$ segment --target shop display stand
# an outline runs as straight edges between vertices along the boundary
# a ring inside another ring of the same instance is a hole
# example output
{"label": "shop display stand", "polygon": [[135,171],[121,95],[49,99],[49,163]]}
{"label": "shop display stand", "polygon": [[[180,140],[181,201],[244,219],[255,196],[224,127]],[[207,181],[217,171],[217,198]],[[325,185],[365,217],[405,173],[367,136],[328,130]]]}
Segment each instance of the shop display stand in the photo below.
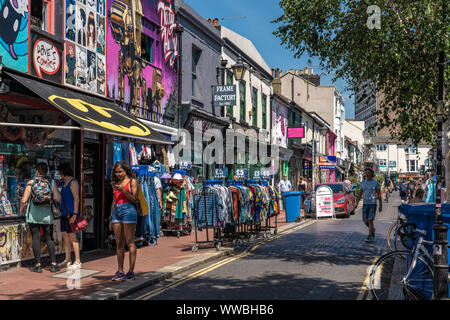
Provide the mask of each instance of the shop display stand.
{"label": "shop display stand", "polygon": [[[206,241],[199,241],[198,232],[199,228],[198,223],[198,216],[194,217],[195,243],[191,250],[194,252],[198,251],[200,244],[206,244],[213,245],[219,251],[221,250],[223,241],[222,234],[219,221],[217,205],[217,201],[214,202],[215,210],[214,210],[216,214],[213,218],[213,224],[209,226],[208,222],[206,200],[208,195],[215,195],[214,191],[206,191],[207,186],[222,183],[222,180],[210,180],[206,181],[203,181],[203,188],[201,193],[196,196],[203,197],[203,202],[205,218],[205,226],[200,228],[206,230]],[[213,237],[210,241],[209,230],[213,229]],[[198,212],[198,208],[196,207],[197,201],[194,201],[194,212]]]}
{"label": "shop display stand", "polygon": [[[164,222],[161,218],[161,235],[175,234],[178,238],[185,235],[190,235],[192,230],[191,226],[187,223],[177,224],[175,220],[175,217],[169,216],[169,220]],[[173,170],[174,175],[178,173],[182,176],[186,176],[186,172],[183,170]]]}

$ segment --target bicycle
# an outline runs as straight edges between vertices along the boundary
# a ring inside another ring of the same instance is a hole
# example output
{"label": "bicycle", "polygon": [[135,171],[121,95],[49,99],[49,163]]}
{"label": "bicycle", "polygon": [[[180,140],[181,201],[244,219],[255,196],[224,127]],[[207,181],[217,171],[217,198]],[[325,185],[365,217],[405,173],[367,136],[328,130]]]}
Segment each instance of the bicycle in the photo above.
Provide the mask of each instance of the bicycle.
{"label": "bicycle", "polygon": [[405,217],[399,211],[397,221],[392,224],[388,231],[387,236],[387,242],[388,248],[392,251],[406,249],[410,250],[413,248],[408,245],[406,240],[407,230],[406,231],[407,223]]}
{"label": "bicycle", "polygon": [[426,232],[425,230],[416,229],[416,225],[412,223],[407,223],[407,226],[413,226],[413,231],[405,236],[411,237],[418,232],[419,236],[416,243],[411,251],[401,250],[390,252],[380,257],[371,269],[369,281],[369,288],[376,300],[423,300],[432,298],[434,289],[434,283],[433,262],[432,255],[424,245],[432,245],[433,241],[428,241],[424,239]]}

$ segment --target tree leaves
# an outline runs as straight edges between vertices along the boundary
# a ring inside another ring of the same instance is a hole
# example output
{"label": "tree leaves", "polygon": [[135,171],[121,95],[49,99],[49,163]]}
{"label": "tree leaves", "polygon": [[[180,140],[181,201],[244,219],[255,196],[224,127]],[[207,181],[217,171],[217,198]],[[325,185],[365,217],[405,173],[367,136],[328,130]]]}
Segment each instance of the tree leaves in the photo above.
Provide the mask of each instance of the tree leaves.
{"label": "tree leaves", "polygon": [[[321,65],[327,72],[336,74],[333,80],[340,78],[345,80],[354,87],[360,83],[372,82],[376,87],[378,92],[383,92],[384,100],[379,103],[379,128],[388,127],[392,136],[406,142],[417,144],[421,142],[433,143],[436,129],[436,114],[438,79],[438,70],[437,61],[439,51],[445,51],[448,61],[449,31],[448,20],[443,16],[444,0],[435,1],[431,0],[423,1],[397,0],[284,0],[279,3],[285,14],[273,21],[278,27],[274,33],[298,58],[305,54],[318,57]],[[367,25],[368,18],[367,9],[371,5],[378,5],[381,10],[381,29],[369,29]],[[447,68],[445,74],[445,87],[449,86],[449,73]]]}

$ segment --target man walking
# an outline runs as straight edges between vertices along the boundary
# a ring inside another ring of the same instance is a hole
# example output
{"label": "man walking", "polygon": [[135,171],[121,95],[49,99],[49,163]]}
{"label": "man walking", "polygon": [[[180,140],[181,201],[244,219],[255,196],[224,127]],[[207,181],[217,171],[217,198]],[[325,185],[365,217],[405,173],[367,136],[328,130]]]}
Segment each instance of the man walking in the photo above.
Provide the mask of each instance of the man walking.
{"label": "man walking", "polygon": [[366,242],[373,242],[375,235],[374,221],[376,213],[377,205],[377,198],[379,203],[379,211],[382,212],[382,199],[380,193],[380,186],[378,182],[374,178],[374,172],[372,168],[366,168],[364,172],[365,172],[365,179],[361,182],[360,189],[358,195],[356,207],[357,208],[362,197],[363,201],[362,215],[363,221],[369,229],[369,234],[367,238],[366,237]]}

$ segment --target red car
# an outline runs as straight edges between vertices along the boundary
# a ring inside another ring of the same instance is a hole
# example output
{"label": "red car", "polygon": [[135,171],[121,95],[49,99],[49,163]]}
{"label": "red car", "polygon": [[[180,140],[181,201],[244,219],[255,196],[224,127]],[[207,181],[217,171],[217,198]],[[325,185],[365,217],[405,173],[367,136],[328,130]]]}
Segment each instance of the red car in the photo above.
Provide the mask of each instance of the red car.
{"label": "red car", "polygon": [[317,184],[315,187],[315,192],[318,187],[324,185],[328,186],[332,189],[333,193],[334,204],[335,210],[335,216],[344,215],[347,219],[351,214],[355,214],[355,206],[356,202],[355,195],[350,185],[346,183],[340,182],[338,183],[329,183]]}

